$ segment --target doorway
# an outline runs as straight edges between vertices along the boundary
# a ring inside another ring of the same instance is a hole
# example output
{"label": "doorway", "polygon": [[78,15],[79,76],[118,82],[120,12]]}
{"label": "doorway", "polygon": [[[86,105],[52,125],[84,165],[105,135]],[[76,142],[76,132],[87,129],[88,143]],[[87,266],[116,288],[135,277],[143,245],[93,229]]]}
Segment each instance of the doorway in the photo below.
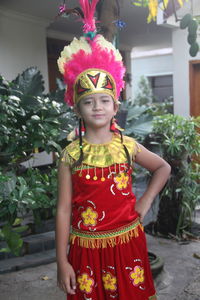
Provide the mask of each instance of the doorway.
{"label": "doorway", "polygon": [[70,43],[69,41],[59,40],[57,39],[47,38],[47,48],[48,62],[48,66],[49,84],[49,88],[50,92],[54,91],[57,87],[56,82],[56,78],[63,80],[63,76],[62,75],[59,71],[57,63],[57,59],[59,58],[60,54],[64,47]]}
{"label": "doorway", "polygon": [[194,117],[200,116],[200,60],[189,61],[189,69],[190,87],[190,115]]}

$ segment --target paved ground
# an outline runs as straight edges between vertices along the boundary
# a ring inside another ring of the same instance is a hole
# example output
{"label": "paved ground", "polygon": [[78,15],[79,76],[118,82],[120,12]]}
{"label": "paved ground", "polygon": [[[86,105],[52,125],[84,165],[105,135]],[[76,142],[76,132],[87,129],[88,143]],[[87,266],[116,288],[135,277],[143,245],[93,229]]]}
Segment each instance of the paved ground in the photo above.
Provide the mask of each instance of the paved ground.
{"label": "paved ground", "polygon": [[[165,262],[164,270],[155,280],[155,282],[160,300],[200,300],[200,260],[194,257],[194,254],[200,254],[200,242],[192,242],[188,244],[178,244],[176,241],[147,236],[149,250],[163,257]],[[56,266],[55,262],[50,264],[37,267],[0,275],[0,300],[7,300],[62,300],[66,299],[65,295],[56,287]]]}
{"label": "paved ground", "polygon": [[148,244],[149,250],[164,258],[165,263],[163,272],[155,279],[155,282],[159,298],[159,300],[200,300],[200,259],[196,258],[200,255],[200,242],[191,242],[187,244],[180,244],[175,241],[171,240],[152,237],[148,235]]}

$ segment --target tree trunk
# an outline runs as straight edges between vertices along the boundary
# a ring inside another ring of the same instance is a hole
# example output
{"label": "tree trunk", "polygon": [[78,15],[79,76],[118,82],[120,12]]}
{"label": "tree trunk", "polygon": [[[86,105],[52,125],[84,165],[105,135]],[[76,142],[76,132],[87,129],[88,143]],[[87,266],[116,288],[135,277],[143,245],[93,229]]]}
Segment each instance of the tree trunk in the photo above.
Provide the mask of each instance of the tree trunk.
{"label": "tree trunk", "polygon": [[117,32],[116,24],[113,22],[119,19],[119,5],[118,0],[101,0],[98,6],[97,5],[98,19],[100,22],[101,32],[104,37],[111,42],[113,42]]}

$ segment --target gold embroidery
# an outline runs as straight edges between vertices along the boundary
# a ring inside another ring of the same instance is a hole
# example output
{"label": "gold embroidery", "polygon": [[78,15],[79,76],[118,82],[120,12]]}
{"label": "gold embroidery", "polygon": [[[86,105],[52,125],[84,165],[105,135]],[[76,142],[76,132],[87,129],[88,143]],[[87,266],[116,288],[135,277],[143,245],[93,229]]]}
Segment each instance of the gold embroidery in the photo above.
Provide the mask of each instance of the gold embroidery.
{"label": "gold embroidery", "polygon": [[[127,162],[127,158],[119,134],[113,134],[113,138],[112,138],[111,142],[103,144],[89,144],[83,137],[83,151],[84,155],[83,164],[98,167],[107,167],[117,163],[118,164]],[[77,161],[80,155],[79,140],[76,140],[71,143],[64,149],[62,153],[61,160],[62,161],[70,165],[75,161]],[[127,148],[129,152],[131,158],[134,160],[136,154],[141,151],[137,143],[133,138],[127,136],[123,136],[124,144]]]}
{"label": "gold embroidery", "polygon": [[77,281],[79,285],[79,287],[82,292],[91,293],[92,291],[92,289],[94,285],[94,280],[90,277],[89,276],[87,273],[84,273],[82,274],[77,277]]}
{"label": "gold embroidery", "polygon": [[108,272],[102,276],[103,283],[105,291],[106,290],[108,290],[112,292],[117,290],[117,278],[114,276],[109,272]]}
{"label": "gold embroidery", "polygon": [[144,282],[144,269],[140,266],[135,266],[134,271],[130,272],[130,275],[129,275],[132,282],[134,286],[138,286],[142,283]]}

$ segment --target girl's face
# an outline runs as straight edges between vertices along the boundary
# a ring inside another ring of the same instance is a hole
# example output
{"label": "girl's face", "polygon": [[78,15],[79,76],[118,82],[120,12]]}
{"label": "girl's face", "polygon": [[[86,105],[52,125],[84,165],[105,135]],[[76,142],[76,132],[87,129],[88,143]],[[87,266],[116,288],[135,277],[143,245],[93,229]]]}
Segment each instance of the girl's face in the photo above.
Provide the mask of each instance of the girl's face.
{"label": "girl's face", "polygon": [[77,110],[78,113],[84,121],[86,125],[86,127],[88,126],[94,128],[98,128],[103,127],[109,125],[110,127],[110,122],[117,112],[119,106],[115,103],[110,95],[101,93],[96,93],[98,94],[93,94],[85,97],[81,99],[78,105]]}

